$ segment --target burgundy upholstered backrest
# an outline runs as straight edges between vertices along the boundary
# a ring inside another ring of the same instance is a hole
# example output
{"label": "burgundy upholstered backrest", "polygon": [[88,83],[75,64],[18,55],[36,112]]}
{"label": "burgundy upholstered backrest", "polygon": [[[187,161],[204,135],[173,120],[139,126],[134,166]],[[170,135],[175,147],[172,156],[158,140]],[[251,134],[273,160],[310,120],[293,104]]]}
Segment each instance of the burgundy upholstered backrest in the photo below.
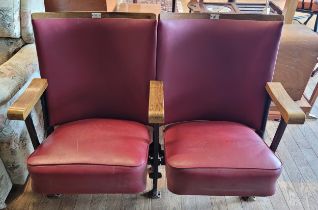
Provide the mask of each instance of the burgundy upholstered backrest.
{"label": "burgundy upholstered backrest", "polygon": [[275,64],[282,24],[278,21],[213,20],[205,19],[173,19],[169,20],[160,20],[158,27],[157,76],[158,80],[163,80],[165,95],[165,117],[166,123],[194,120],[219,120],[239,122],[256,129],[260,129],[264,112],[266,95],[265,86],[266,82],[271,81]]}
{"label": "burgundy upholstered backrest", "polygon": [[156,35],[156,19],[104,18],[99,19],[85,18],[41,18],[33,20],[34,29],[41,76],[48,79],[47,100],[50,125],[55,125],[76,120],[91,118],[111,118],[132,120],[147,123],[149,85],[149,81],[155,79]]}

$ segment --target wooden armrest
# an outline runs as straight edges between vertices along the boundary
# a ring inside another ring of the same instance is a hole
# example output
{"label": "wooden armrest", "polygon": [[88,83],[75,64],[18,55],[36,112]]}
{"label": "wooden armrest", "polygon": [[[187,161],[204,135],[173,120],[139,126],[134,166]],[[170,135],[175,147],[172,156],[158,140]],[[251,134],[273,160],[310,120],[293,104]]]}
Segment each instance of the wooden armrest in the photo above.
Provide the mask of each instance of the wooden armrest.
{"label": "wooden armrest", "polygon": [[163,82],[161,81],[150,81],[150,87],[149,102],[149,106],[148,119],[150,124],[163,124],[164,122],[164,99]]}
{"label": "wooden armrest", "polygon": [[46,89],[48,85],[48,83],[46,79],[42,79],[36,78],[32,80],[32,81],[25,91],[9,108],[7,114],[8,119],[15,120],[24,120],[27,118],[31,111],[34,106],[40,98]]}
{"label": "wooden armrest", "polygon": [[284,88],[280,82],[268,82],[266,85],[266,89],[272,100],[276,105],[282,116],[282,117],[287,124],[303,124],[305,121],[305,114],[299,106],[293,101]]}

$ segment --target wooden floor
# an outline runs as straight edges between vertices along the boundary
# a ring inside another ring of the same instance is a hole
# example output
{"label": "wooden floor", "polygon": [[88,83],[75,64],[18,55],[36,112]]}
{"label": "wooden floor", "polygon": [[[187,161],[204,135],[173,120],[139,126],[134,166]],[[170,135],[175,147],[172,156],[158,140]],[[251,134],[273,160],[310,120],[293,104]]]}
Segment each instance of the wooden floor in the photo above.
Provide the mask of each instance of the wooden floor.
{"label": "wooden floor", "polygon": [[[244,202],[237,197],[220,197],[198,196],[180,196],[172,194],[167,189],[164,168],[160,169],[163,174],[163,178],[159,180],[159,185],[162,195],[161,199],[152,200],[147,198],[141,194],[137,195],[66,195],[58,199],[49,199],[44,196],[33,193],[30,186],[30,180],[26,185],[25,189],[20,192],[17,190],[13,192],[9,198],[8,205],[8,209],[12,209],[16,210],[21,209],[42,209],[46,210],[69,209],[76,209],[80,210],[89,209],[177,209],[196,209],[200,210],[209,209],[252,209],[250,210],[261,209],[268,210],[275,209],[280,210],[289,209],[293,210],[308,209],[318,209],[318,120],[307,120],[304,125],[289,125],[279,146],[277,154],[283,163],[283,171],[278,182],[276,195],[269,197],[257,197],[256,201]],[[272,121],[268,121],[265,138],[269,144],[279,123]],[[318,80],[318,75],[309,82],[306,93],[310,93],[313,89]],[[318,101],[312,111],[312,113],[318,115]],[[151,187],[150,179],[147,187]]]}

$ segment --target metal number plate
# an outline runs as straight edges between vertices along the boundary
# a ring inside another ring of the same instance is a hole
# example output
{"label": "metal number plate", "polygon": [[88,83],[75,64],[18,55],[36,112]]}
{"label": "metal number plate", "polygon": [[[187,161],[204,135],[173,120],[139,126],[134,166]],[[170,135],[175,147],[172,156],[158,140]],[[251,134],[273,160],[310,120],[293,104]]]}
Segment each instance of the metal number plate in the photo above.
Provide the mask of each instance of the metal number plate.
{"label": "metal number plate", "polygon": [[221,15],[218,14],[210,14],[210,19],[215,20],[219,20],[219,16]]}
{"label": "metal number plate", "polygon": [[101,18],[101,13],[92,13],[92,18]]}

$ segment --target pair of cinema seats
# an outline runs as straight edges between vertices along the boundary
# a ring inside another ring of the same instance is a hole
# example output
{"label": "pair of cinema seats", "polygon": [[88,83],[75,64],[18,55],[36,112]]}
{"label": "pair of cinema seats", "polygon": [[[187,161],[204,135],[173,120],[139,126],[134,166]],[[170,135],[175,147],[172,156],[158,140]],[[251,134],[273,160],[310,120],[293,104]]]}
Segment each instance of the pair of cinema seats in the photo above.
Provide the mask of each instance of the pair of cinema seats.
{"label": "pair of cinema seats", "polygon": [[[89,193],[139,193],[146,189],[147,163],[152,166],[150,176],[153,180],[153,189],[149,192],[152,198],[158,197],[157,181],[160,176],[158,165],[165,164],[168,189],[176,194],[201,195],[269,196],[274,194],[276,181],[282,170],[280,161],[274,154],[287,123],[303,123],[306,117],[299,107],[290,99],[280,83],[271,83],[282,26],[280,21],[224,20],[210,20],[207,14],[161,16],[157,22],[154,14],[108,13],[45,13],[33,15],[33,24],[42,79],[34,79],[27,90],[8,110],[8,118],[15,120],[25,120],[35,151],[27,161],[34,191],[46,194]],[[276,103],[282,114],[282,119],[270,148],[264,143],[263,138],[271,98]],[[32,107],[41,97],[47,137],[40,145],[37,138],[30,114]],[[159,142],[159,126],[165,126],[163,135],[164,151]],[[148,133],[152,128],[153,136]]]}

